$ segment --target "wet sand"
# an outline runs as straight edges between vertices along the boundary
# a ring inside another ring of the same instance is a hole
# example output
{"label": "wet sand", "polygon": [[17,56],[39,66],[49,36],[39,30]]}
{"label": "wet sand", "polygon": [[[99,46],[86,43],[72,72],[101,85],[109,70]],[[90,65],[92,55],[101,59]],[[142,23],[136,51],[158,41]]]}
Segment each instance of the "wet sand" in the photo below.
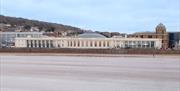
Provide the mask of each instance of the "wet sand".
{"label": "wet sand", "polygon": [[0,91],[180,91],[180,57],[177,55],[158,55],[154,56],[150,55],[111,55],[105,54],[107,55],[85,54],[53,54],[38,54],[40,55],[34,54],[0,54]]}

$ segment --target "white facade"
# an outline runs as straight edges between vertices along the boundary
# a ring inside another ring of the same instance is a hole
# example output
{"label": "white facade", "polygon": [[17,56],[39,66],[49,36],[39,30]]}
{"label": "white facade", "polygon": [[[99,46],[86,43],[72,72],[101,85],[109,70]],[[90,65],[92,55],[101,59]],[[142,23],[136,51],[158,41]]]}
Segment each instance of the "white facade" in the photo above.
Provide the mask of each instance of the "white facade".
{"label": "white facade", "polygon": [[78,48],[95,49],[99,49],[116,48],[155,48],[160,49],[162,45],[161,42],[162,41],[161,39],[157,39],[133,38],[64,38],[46,37],[42,37],[40,38],[16,38],[15,41],[15,47],[30,48]]}
{"label": "white facade", "polygon": [[38,38],[43,36],[43,32],[0,32],[0,48],[3,47],[10,47],[14,46],[15,42],[15,38],[20,37],[21,37],[25,38],[29,36],[29,37]]}

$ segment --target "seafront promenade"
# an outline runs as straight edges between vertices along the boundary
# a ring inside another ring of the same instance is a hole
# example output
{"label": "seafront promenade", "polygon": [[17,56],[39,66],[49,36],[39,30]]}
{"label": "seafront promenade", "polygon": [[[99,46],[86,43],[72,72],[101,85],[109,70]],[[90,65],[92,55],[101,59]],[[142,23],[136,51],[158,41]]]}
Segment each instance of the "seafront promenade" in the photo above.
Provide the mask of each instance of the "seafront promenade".
{"label": "seafront promenade", "polygon": [[75,54],[39,53],[0,53],[0,90],[3,91],[180,91],[180,57],[177,55],[131,55],[97,54]]}

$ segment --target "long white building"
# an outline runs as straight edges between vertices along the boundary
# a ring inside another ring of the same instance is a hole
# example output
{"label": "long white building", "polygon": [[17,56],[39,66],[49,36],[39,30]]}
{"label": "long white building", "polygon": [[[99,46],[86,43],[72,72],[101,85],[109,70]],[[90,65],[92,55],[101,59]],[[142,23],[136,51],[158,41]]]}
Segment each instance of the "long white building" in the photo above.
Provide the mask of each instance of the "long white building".
{"label": "long white building", "polygon": [[31,38],[33,37],[20,38],[16,38],[15,41],[15,47],[26,48],[78,48],[95,49],[100,49],[117,48],[155,48],[159,49],[163,46],[162,45],[161,39],[152,39],[146,38],[148,39],[142,38],[144,39],[140,38],[105,38],[104,36],[97,34],[92,33],[90,34],[83,34],[77,37],[73,38],[63,38],[49,37]]}

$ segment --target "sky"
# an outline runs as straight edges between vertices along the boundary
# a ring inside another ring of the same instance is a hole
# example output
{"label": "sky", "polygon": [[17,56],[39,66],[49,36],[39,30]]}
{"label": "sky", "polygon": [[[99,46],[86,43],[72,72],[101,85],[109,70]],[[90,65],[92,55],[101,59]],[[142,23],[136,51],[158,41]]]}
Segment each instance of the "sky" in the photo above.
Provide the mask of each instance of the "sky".
{"label": "sky", "polygon": [[113,32],[130,33],[144,31],[155,31],[155,27],[160,23],[163,23],[166,27],[168,32],[169,31],[180,31],[180,0],[0,0],[0,13],[1,15],[25,18],[37,20],[50,22],[57,23],[74,26],[77,27],[88,30]]}

